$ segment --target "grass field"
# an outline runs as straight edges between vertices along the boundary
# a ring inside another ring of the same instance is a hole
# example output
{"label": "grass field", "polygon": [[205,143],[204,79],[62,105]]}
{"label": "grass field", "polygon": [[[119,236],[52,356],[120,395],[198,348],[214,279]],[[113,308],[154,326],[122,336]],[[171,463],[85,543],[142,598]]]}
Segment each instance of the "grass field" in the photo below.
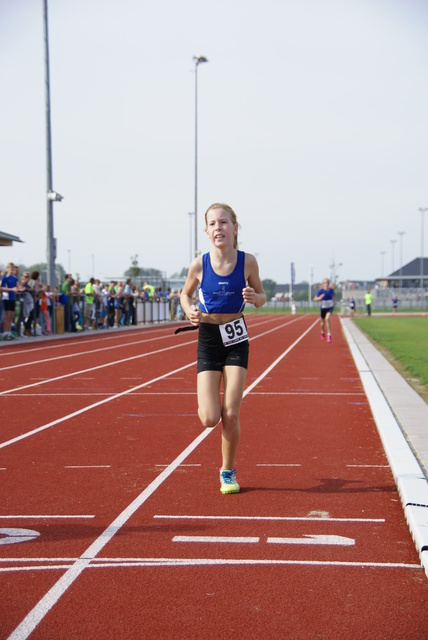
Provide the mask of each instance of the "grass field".
{"label": "grass field", "polygon": [[356,324],[380,349],[389,360],[428,403],[428,317],[402,317],[398,316],[384,317],[369,317],[353,319]]}

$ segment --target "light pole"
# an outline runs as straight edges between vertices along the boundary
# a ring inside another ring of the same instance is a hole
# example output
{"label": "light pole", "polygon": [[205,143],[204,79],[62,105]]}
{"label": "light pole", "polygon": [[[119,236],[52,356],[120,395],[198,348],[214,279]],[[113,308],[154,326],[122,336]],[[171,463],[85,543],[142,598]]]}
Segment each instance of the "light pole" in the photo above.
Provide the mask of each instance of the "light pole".
{"label": "light pole", "polygon": [[193,247],[192,236],[192,232],[193,226],[192,217],[194,214],[194,212],[190,212],[188,213],[190,225],[190,238],[189,242],[190,252],[190,262],[191,262],[193,258],[192,245]]}
{"label": "light pole", "polygon": [[394,253],[395,243],[397,242],[396,238],[395,240],[390,240],[391,244],[392,254],[391,252],[392,267],[392,271],[391,276],[394,271]]}
{"label": "light pole", "polygon": [[197,257],[198,253],[197,218],[198,220],[198,147],[198,87],[197,83],[198,73],[198,68],[199,64],[208,62],[207,58],[201,55],[192,57],[195,64],[195,193],[194,214],[195,218],[194,223],[195,228],[194,233],[195,234],[194,241],[194,249],[195,253],[194,257]]}
{"label": "light pole", "polygon": [[382,279],[384,276],[384,256],[386,252],[385,251],[381,251],[381,271]]}
{"label": "light pole", "polygon": [[44,33],[45,55],[45,107],[46,129],[47,173],[47,282],[51,287],[54,292],[56,282],[55,275],[55,264],[56,252],[53,221],[53,202],[63,200],[62,196],[53,190],[52,173],[52,156],[51,133],[50,100],[50,82],[49,59],[48,22],[48,7],[47,0],[44,0]]}
{"label": "light pole", "polygon": [[428,207],[424,208],[420,207],[419,210],[421,213],[421,246],[420,269],[420,280],[421,292],[423,303],[423,313],[425,313],[425,305],[424,282],[424,225],[424,214],[428,211]]}
{"label": "light pole", "polygon": [[405,232],[403,231],[399,231],[398,234],[400,237],[400,292],[402,289],[402,278],[403,264],[402,247],[403,237],[405,234]]}

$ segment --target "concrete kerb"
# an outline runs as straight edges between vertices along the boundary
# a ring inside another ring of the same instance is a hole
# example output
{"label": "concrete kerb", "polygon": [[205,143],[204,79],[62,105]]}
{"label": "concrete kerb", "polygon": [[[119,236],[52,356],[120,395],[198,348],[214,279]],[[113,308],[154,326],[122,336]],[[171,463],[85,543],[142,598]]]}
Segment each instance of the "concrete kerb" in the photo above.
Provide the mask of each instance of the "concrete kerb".
{"label": "concrete kerb", "polygon": [[341,318],[342,327],[363,385],[397,486],[407,522],[426,574],[428,578],[428,443],[428,406],[379,352],[350,319]]}

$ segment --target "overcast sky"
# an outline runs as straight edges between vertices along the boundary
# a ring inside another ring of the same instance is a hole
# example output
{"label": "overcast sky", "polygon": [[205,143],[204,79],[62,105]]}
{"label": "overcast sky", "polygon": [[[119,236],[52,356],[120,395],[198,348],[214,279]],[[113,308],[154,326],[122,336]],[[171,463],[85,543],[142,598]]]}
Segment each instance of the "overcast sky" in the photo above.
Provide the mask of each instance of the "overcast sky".
{"label": "overcast sky", "polygon": [[[308,280],[312,272],[315,284],[330,273],[334,262],[340,279],[373,279],[400,267],[400,235],[404,264],[421,254],[421,207],[428,207],[428,2],[424,0],[94,0],[49,0],[49,26],[53,175],[53,187],[65,198],[54,206],[54,233],[57,240],[57,261],[84,279],[93,274],[102,279],[123,274],[137,253],[140,266],[160,269],[169,276],[190,264],[190,235],[194,205],[195,54],[207,56],[209,62],[198,67],[198,205],[199,249],[209,251],[209,242],[204,233],[204,212],[212,202],[228,202],[236,211],[240,225],[240,248],[257,255],[262,279],[289,282],[291,261],[295,263],[296,281]],[[0,251],[0,264],[46,262],[46,156],[43,15],[43,0],[0,0],[0,185],[0,230],[20,237],[25,242]],[[425,215],[425,252],[428,256],[428,219]]]}

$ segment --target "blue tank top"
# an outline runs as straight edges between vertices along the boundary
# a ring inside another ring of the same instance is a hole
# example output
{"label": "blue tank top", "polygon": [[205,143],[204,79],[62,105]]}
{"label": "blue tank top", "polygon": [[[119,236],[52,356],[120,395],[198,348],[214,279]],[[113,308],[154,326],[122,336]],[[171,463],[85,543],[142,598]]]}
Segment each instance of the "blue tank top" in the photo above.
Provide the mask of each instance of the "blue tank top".
{"label": "blue tank top", "polygon": [[200,308],[203,313],[238,313],[243,311],[245,304],[242,294],[242,289],[246,286],[245,273],[245,252],[238,250],[237,261],[236,265],[232,273],[226,276],[221,276],[215,273],[211,265],[210,257],[209,253],[203,254],[202,259],[202,278],[199,291]]}

